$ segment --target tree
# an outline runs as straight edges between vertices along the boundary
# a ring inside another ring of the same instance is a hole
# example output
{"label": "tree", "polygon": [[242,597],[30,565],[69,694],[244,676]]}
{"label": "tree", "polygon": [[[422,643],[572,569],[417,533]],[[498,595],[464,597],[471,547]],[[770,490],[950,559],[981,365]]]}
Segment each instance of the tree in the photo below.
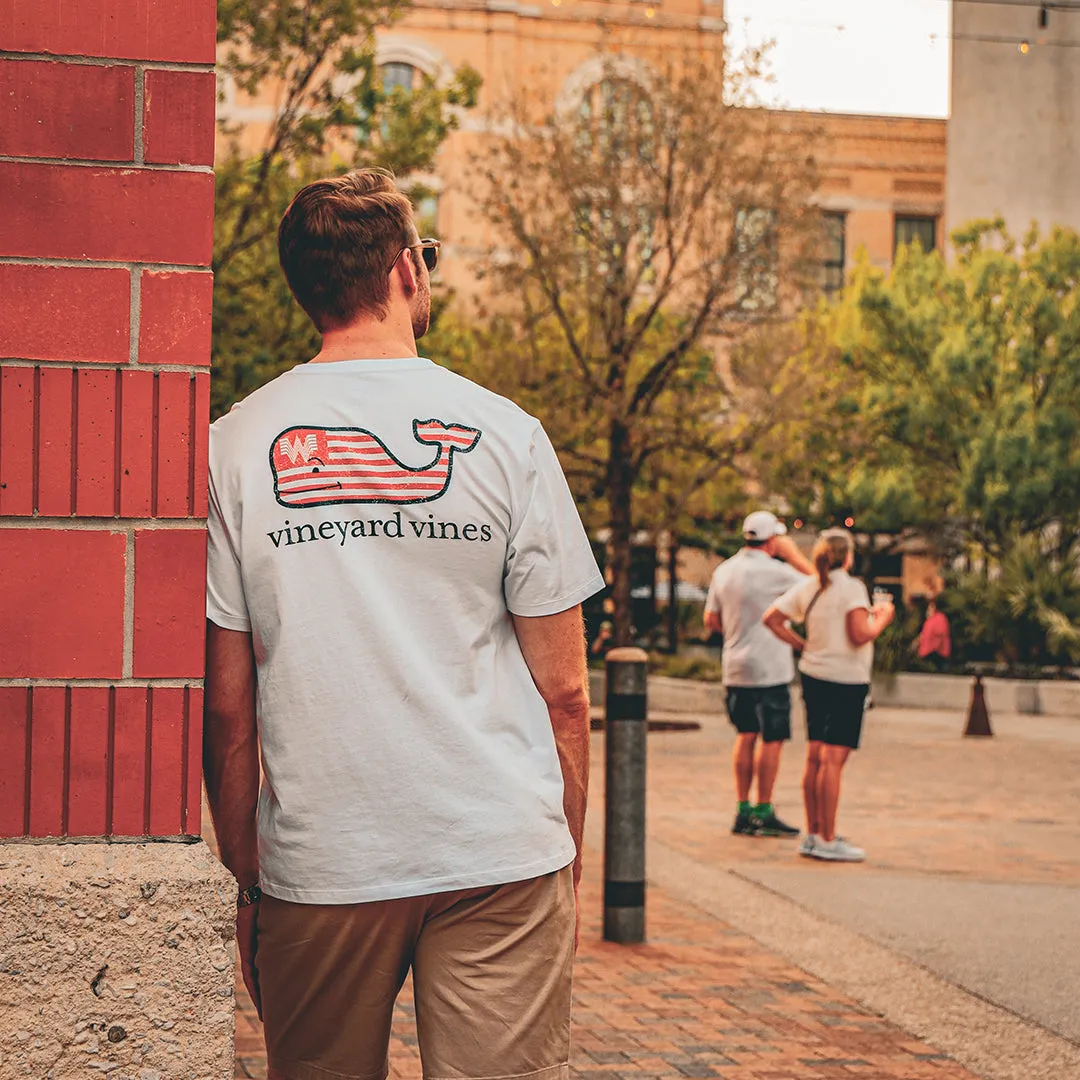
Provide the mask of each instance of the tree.
{"label": "tree", "polygon": [[661,72],[645,70],[616,55],[600,54],[598,83],[569,108],[544,109],[533,99],[516,99],[474,163],[482,185],[478,196],[483,215],[494,228],[499,259],[488,278],[495,308],[508,318],[510,346],[488,372],[497,385],[543,418],[587,513],[603,499],[601,525],[609,538],[617,642],[630,640],[630,542],[640,519],[634,504],[647,475],[652,486],[680,471],[692,475],[716,461],[729,462],[745,445],[737,388],[715,351],[757,322],[773,319],[799,296],[809,255],[817,241],[817,215],[808,207],[815,179],[809,144],[814,132],[790,116],[755,108],[752,88],[761,71],[762,53],[756,50],[721,70],[719,56],[682,54]]}
{"label": "tree", "polygon": [[[1080,259],[1080,234],[1059,228],[1041,242],[1033,232],[1018,246],[1000,221],[982,221],[954,233],[955,261],[915,248],[902,251],[889,275],[860,262],[842,300],[834,306],[823,305],[803,319],[787,373],[814,386],[795,428],[803,434],[785,460],[782,446],[772,446],[770,483],[779,483],[785,469],[802,473],[804,491],[816,498],[819,514],[832,505],[848,505],[863,528],[886,532],[913,526],[940,535],[944,528],[996,558],[1014,546],[1015,535],[1045,533],[1063,547],[1080,531]],[[792,459],[810,457],[812,468]]]}
{"label": "tree", "polygon": [[[216,168],[214,272],[216,276],[213,354],[213,411],[216,416],[249,391],[317,349],[318,336],[291,297],[278,269],[275,241],[278,222],[294,191],[310,178],[362,165],[391,168],[402,180],[431,167],[439,147],[457,124],[460,110],[474,106],[480,81],[476,71],[464,66],[449,80],[419,74],[411,89],[400,86],[385,87],[375,61],[375,31],[390,24],[405,8],[403,0],[218,0],[218,41],[225,46],[218,71],[241,95],[273,94],[274,118],[264,129],[225,129],[230,148]],[[421,198],[427,191],[414,183],[411,194]],[[258,135],[257,150],[249,149]]]}

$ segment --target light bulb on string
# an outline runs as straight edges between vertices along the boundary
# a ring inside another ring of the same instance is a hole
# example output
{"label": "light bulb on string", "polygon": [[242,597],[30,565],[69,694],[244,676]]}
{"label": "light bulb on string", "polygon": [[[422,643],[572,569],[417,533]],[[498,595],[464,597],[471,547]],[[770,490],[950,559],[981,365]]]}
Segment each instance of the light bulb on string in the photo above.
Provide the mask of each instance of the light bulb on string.
{"label": "light bulb on string", "polygon": [[1022,55],[1028,55],[1031,50],[1031,45],[1027,40],[1023,40],[1017,45],[1018,52]]}
{"label": "light bulb on string", "polygon": [[645,8],[645,18],[652,20],[655,16],[655,9],[651,7]]}

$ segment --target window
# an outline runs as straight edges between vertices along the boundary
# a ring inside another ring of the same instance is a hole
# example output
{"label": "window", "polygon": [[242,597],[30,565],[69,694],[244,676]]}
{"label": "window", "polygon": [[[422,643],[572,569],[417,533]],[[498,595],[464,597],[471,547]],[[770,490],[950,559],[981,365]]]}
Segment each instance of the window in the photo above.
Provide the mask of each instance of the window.
{"label": "window", "polygon": [[382,82],[383,93],[390,94],[396,89],[401,89],[406,93],[411,93],[415,85],[416,69],[408,63],[396,62],[390,62],[381,66]]}
{"label": "window", "polygon": [[897,215],[895,219],[894,238],[894,259],[897,252],[902,245],[920,244],[924,252],[930,252],[936,249],[936,234],[937,218],[932,216],[905,216]]}
{"label": "window", "polygon": [[770,209],[750,207],[738,210],[735,219],[736,294],[743,314],[752,315],[771,310],[776,307],[778,296],[776,213]]}
{"label": "window", "polygon": [[842,212],[825,212],[823,216],[823,255],[821,269],[821,287],[827,297],[832,298],[838,295],[844,287],[845,271],[846,215]]}
{"label": "window", "polygon": [[436,193],[427,192],[414,198],[415,212],[419,231],[422,236],[437,234],[439,198]]}
{"label": "window", "polygon": [[652,105],[643,88],[633,80],[622,78],[608,78],[594,85],[583,96],[579,110],[581,126],[580,137],[583,148],[593,148],[623,158],[650,157],[654,150],[653,112]]}

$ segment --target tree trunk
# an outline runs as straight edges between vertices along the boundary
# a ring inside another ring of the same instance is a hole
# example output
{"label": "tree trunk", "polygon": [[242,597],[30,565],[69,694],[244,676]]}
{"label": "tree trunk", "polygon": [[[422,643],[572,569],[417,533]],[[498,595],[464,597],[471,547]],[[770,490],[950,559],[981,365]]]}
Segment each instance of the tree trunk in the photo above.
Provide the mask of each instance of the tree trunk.
{"label": "tree trunk", "polygon": [[673,530],[668,535],[668,545],[667,549],[668,561],[667,569],[669,585],[669,598],[667,620],[668,652],[673,655],[677,652],[678,640],[678,605],[676,592],[677,584],[677,567],[679,548],[677,536]]}
{"label": "tree trunk", "polygon": [[612,589],[612,599],[614,603],[614,644],[619,647],[633,643],[631,601],[632,485],[629,463],[629,442],[627,428],[617,421],[612,421],[611,425],[607,477],[607,495],[609,507]]}

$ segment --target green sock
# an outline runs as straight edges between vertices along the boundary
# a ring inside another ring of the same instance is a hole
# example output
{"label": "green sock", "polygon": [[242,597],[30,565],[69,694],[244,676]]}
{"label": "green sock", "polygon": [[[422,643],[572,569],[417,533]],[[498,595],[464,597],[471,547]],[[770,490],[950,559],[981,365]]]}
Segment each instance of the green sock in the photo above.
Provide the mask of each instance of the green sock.
{"label": "green sock", "polygon": [[749,814],[753,808],[751,803],[747,801],[739,801],[738,806],[738,814]]}
{"label": "green sock", "polygon": [[753,812],[755,815],[763,817],[769,815],[773,810],[773,804],[771,803],[759,803],[753,808]]}

